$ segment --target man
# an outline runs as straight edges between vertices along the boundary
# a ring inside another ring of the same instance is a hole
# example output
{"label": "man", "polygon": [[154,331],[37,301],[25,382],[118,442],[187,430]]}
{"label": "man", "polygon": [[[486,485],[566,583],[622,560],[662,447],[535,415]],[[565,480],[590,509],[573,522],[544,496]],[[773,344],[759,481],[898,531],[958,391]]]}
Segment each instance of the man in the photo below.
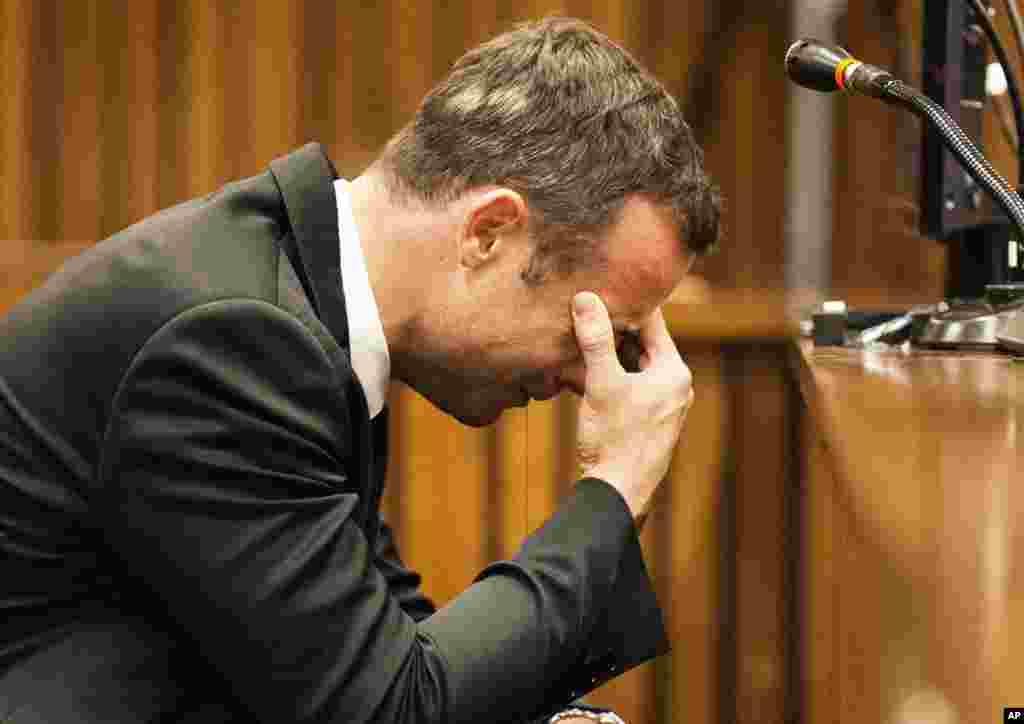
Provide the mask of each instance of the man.
{"label": "man", "polygon": [[[667,650],[662,621],[636,538],[693,398],[689,374],[667,333],[659,307],[717,235],[718,199],[702,170],[701,155],[673,99],[620,48],[582,22],[551,18],[500,36],[465,55],[369,169],[351,182],[339,179],[316,144],[273,162],[267,172],[147,218],[71,261],[0,321],[0,705],[12,722],[458,722],[542,720],[610,678]],[[403,567],[378,510],[386,451],[386,388],[394,376],[467,425],[488,425],[505,409],[570,388],[582,396],[578,445],[583,477],[561,509],[525,540],[515,558],[488,566],[468,589],[439,611],[418,592],[419,577]],[[614,352],[631,330],[638,342],[637,372],[626,373]]]}

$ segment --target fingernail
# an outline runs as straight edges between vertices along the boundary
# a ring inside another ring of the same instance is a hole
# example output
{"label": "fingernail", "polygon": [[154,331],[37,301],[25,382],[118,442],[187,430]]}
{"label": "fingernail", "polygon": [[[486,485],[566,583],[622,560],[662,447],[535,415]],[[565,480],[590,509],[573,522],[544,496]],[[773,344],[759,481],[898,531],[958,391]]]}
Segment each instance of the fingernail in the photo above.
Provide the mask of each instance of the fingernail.
{"label": "fingernail", "polygon": [[582,292],[575,296],[573,305],[574,313],[578,316],[586,315],[594,306],[594,301],[592,293]]}

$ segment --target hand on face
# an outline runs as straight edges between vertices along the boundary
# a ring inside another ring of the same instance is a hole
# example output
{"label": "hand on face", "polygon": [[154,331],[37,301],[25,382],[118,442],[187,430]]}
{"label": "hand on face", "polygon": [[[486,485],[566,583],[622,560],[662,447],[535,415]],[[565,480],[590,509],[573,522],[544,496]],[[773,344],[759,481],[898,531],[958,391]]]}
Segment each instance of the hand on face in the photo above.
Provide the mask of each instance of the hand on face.
{"label": "hand on face", "polygon": [[575,329],[585,368],[584,392],[580,407],[577,441],[578,458],[583,474],[606,480],[622,494],[635,519],[641,520],[647,513],[653,495],[666,473],[687,412],[693,401],[692,376],[669,334],[660,308],[650,315],[640,330],[639,343],[643,350],[637,358],[638,373],[628,374],[616,353],[614,335],[608,312],[601,298],[590,292],[582,292],[574,299],[591,302],[586,309],[573,312]]}

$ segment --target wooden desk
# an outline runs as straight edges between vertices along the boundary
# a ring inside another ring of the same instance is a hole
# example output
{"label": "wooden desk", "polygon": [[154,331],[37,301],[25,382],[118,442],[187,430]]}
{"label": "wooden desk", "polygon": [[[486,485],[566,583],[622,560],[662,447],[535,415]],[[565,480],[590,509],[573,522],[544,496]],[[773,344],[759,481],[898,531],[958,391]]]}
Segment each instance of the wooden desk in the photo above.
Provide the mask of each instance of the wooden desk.
{"label": "wooden desk", "polygon": [[976,723],[1002,721],[1002,706],[1024,706],[1024,554],[1024,365],[995,354],[909,350],[865,351],[816,347],[805,341],[794,346],[792,362],[810,417],[803,434],[807,465],[804,477],[805,509],[803,652],[805,721],[827,721]]}

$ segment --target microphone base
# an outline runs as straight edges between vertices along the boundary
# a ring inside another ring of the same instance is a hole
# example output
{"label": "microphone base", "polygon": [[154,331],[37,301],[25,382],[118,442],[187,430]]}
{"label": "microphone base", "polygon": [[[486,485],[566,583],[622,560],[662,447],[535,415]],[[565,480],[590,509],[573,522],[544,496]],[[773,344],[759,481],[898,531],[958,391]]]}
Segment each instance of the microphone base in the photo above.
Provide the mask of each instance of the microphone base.
{"label": "microphone base", "polygon": [[1011,335],[1007,337],[1008,329],[1020,327],[1020,320],[1024,318],[1024,300],[1018,300],[1014,303],[996,308],[984,301],[953,303],[948,311],[933,315],[911,334],[912,345],[928,348],[983,351],[993,351],[1007,346],[1005,340],[1015,338]]}

